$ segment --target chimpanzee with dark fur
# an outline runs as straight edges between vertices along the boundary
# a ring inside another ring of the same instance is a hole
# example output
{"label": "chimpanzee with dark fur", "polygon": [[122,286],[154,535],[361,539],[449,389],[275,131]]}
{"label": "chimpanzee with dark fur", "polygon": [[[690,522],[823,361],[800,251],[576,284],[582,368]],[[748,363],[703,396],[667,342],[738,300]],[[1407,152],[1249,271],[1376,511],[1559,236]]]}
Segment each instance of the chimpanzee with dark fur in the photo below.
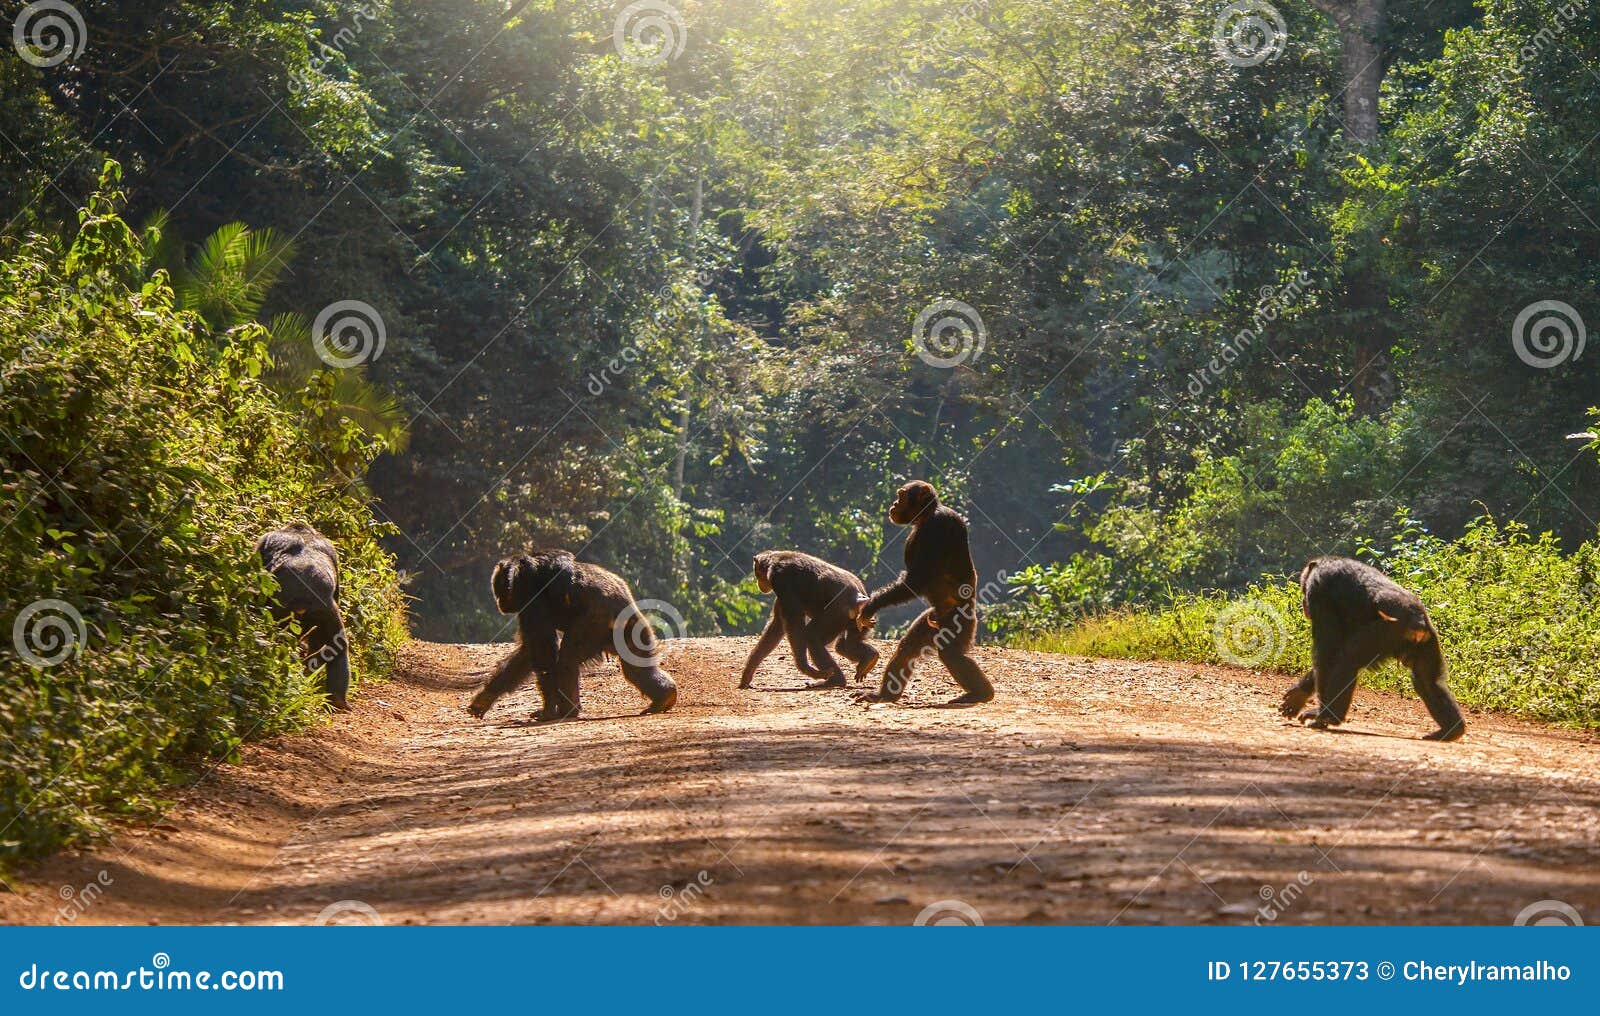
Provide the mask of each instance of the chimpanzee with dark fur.
{"label": "chimpanzee with dark fur", "polygon": [[[1285,694],[1279,712],[1322,728],[1343,723],[1349,710],[1359,670],[1392,656],[1410,668],[1414,687],[1439,727],[1425,738],[1450,742],[1464,736],[1465,726],[1460,709],[1444,682],[1445,666],[1437,633],[1421,600],[1373,567],[1346,557],[1319,557],[1308,562],[1301,572],[1302,606],[1312,625],[1313,668]],[[1319,706],[1301,711],[1315,691]]]}
{"label": "chimpanzee with dark fur", "polygon": [[970,653],[976,638],[978,619],[975,567],[970,554],[967,522],[960,514],[941,504],[933,486],[919,479],[900,487],[888,515],[893,523],[914,527],[904,547],[905,570],[891,583],[871,595],[858,614],[857,625],[864,632],[881,609],[921,597],[929,606],[898,644],[877,693],[861,696],[866,701],[897,701],[904,692],[918,657],[934,652],[965,691],[950,704],[965,705],[992,701],[995,691]]}
{"label": "chimpanzee with dark fur", "polygon": [[796,667],[809,677],[822,679],[810,688],[846,687],[845,675],[828,650],[836,641],[839,652],[856,664],[855,680],[860,683],[878,661],[879,654],[865,639],[862,631],[852,622],[867,597],[865,586],[857,576],[818,558],[795,551],[766,551],[753,557],[753,571],[761,592],[775,594],[771,617],[745,664],[740,688],[750,688],[757,669],[786,633]]}
{"label": "chimpanzee with dark fur", "polygon": [[518,646],[497,668],[483,689],[471,700],[469,711],[481,719],[499,698],[521,685],[530,674],[536,674],[543,705],[536,717],[542,721],[570,719],[580,714],[580,675],[585,665],[607,654],[617,656],[625,678],[651,700],[643,714],[667,712],[676,703],[676,683],[659,666],[660,644],[648,619],[641,613],[625,580],[598,565],[579,562],[566,550],[546,550],[501,559],[494,570],[492,585],[500,613],[518,615]]}
{"label": "chimpanzee with dark fur", "polygon": [[301,629],[300,641],[308,672],[320,666],[324,668],[324,687],[330,703],[336,710],[347,711],[350,670],[347,637],[337,603],[339,584],[337,552],[331,542],[309,525],[297,522],[262,535],[256,545],[264,568],[278,581],[279,589],[273,613],[281,621],[294,616]]}

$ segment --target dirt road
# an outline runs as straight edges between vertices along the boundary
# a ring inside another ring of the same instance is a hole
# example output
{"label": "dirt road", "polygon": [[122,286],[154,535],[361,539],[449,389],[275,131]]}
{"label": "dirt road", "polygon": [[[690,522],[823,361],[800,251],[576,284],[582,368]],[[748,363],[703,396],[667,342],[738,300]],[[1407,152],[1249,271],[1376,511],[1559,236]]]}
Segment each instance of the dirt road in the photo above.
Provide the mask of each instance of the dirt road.
{"label": "dirt road", "polygon": [[642,703],[611,666],[585,678],[585,720],[545,727],[527,723],[537,693],[525,689],[479,723],[464,713],[465,692],[505,647],[412,644],[396,681],[363,688],[355,711],[308,735],[248,746],[239,764],[218,767],[186,792],[159,824],[128,830],[94,851],[51,859],[0,895],[0,921],[80,923],[345,922],[426,923],[911,923],[932,904],[931,920],[1076,923],[1249,923],[1260,918],[1287,923],[1510,923],[1528,904],[1555,899],[1600,922],[1600,741],[1474,713],[1465,742],[1443,746],[1414,739],[1432,726],[1416,701],[1361,691],[1347,733],[1317,733],[1279,720],[1273,709],[1284,679],[1237,670],[1080,659],[989,648],[978,653],[1002,697],[977,709],[934,708],[956,691],[943,673],[920,672],[905,706],[860,707],[843,692],[807,692],[780,653],[768,661],[750,692],[734,688],[748,638],[675,641],[667,665],[681,683],[680,706],[667,717],[634,717]]}

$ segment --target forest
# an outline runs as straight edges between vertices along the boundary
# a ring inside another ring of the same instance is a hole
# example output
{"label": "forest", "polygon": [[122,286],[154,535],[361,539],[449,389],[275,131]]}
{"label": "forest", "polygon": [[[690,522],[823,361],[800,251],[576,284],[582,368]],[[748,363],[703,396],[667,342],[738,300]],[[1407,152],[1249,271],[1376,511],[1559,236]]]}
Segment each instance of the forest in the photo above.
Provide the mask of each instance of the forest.
{"label": "forest", "polygon": [[340,544],[358,674],[380,675],[409,635],[442,642],[507,640],[488,591],[494,559],[527,546],[564,546],[673,608],[669,636],[749,635],[764,617],[749,561],[766,548],[800,547],[880,583],[898,571],[900,531],[882,513],[906,479],[928,479],[970,522],[989,640],[1076,653],[1304,668],[1307,648],[1294,578],[1309,556],[1337,552],[1378,563],[1431,603],[1462,702],[1575,726],[1600,727],[1600,385],[1585,326],[1600,320],[1600,9],[1585,0],[750,0],[507,0],[6,3],[0,90],[0,618],[15,624],[0,710],[0,859],[37,855],[159,798],[175,768],[311,722],[319,707],[267,613],[251,544],[263,529],[306,518]]}

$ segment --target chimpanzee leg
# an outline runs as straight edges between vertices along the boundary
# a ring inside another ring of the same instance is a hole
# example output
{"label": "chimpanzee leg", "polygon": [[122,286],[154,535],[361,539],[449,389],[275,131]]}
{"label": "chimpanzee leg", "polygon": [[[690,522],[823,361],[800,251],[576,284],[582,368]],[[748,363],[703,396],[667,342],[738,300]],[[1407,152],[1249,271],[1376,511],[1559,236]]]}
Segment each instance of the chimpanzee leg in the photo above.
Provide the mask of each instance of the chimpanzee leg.
{"label": "chimpanzee leg", "polygon": [[812,665],[808,658],[807,622],[804,610],[785,605],[780,597],[775,604],[775,609],[782,611],[784,624],[795,666],[808,677],[821,678],[826,676],[825,671]]}
{"label": "chimpanzee leg", "polygon": [[1332,663],[1327,666],[1317,665],[1315,670],[1319,709],[1301,714],[1303,719],[1310,719],[1313,725],[1319,727],[1342,724],[1347,717],[1359,671],[1391,652],[1393,637],[1392,626],[1387,622],[1376,620],[1359,626],[1347,634]]}
{"label": "chimpanzee leg", "polygon": [[307,669],[312,671],[322,666],[324,687],[330,703],[336,710],[345,711],[349,709],[347,698],[350,681],[349,657],[347,636],[339,613],[335,607],[324,610],[307,612],[304,619],[306,648],[310,651],[305,661]]}
{"label": "chimpanzee leg", "polygon": [[843,627],[851,622],[849,618],[837,619],[825,615],[808,622],[805,633],[805,640],[812,660],[824,679],[811,685],[811,689],[832,688],[842,688],[847,686],[844,673],[829,651],[829,647],[839,636]]}
{"label": "chimpanzee leg", "polygon": [[970,654],[976,639],[977,611],[975,603],[969,601],[956,610],[938,617],[940,628],[935,634],[934,643],[940,659],[964,691],[963,695],[953,700],[951,704],[979,704],[991,701],[994,697],[994,688]]}
{"label": "chimpanzee leg", "polygon": [[856,664],[854,680],[857,684],[861,683],[874,667],[880,658],[879,652],[869,643],[852,621],[847,621],[843,635],[839,640],[836,647],[841,654]]}
{"label": "chimpanzee leg", "polygon": [[659,666],[659,641],[649,622],[636,614],[626,622],[630,625],[625,637],[633,661],[626,656],[618,657],[625,678],[650,700],[650,705],[642,712],[646,714],[667,712],[675,705],[677,694],[676,684]]}
{"label": "chimpanzee leg", "polygon": [[542,721],[569,719],[578,716],[581,710],[580,679],[582,664],[602,652],[600,648],[592,644],[592,640],[568,632],[562,639],[554,665],[541,675],[540,687],[544,704],[537,717]]}
{"label": "chimpanzee leg", "polygon": [[739,687],[742,689],[751,687],[755,673],[763,661],[771,654],[785,634],[784,621],[776,603],[775,603],[768,621],[757,642],[746,661]]}
{"label": "chimpanzee leg", "polygon": [[1298,716],[1316,689],[1315,668],[1307,671],[1297,683],[1285,692],[1279,710],[1281,715],[1292,718]]}
{"label": "chimpanzee leg", "polygon": [[879,690],[875,693],[859,696],[865,701],[877,701],[890,702],[898,701],[909,684],[918,658],[926,654],[932,647],[937,631],[930,623],[934,618],[934,613],[931,609],[916,617],[907,633],[898,644],[884,673]]}
{"label": "chimpanzee leg", "polygon": [[1455,741],[1464,735],[1465,725],[1459,706],[1444,682],[1444,663],[1437,637],[1430,632],[1427,639],[1410,650],[1406,655],[1405,661],[1411,668],[1413,685],[1439,728],[1426,735],[1425,740]]}

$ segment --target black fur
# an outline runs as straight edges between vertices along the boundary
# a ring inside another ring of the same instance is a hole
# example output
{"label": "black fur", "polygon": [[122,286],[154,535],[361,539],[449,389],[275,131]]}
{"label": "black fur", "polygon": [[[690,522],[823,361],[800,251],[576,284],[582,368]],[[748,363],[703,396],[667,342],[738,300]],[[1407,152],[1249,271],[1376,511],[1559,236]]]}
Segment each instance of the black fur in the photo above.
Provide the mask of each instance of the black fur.
{"label": "black fur", "polygon": [[991,701],[995,690],[969,652],[975,643],[978,620],[975,567],[970,554],[967,520],[939,502],[936,490],[925,481],[913,481],[900,488],[888,515],[892,522],[913,527],[904,549],[905,569],[893,582],[873,593],[858,615],[858,627],[867,628],[880,610],[921,597],[929,605],[897,646],[877,693],[863,697],[873,701],[897,701],[908,684],[918,657],[934,652],[965,691],[952,704],[975,704]]}
{"label": "black fur", "polygon": [[263,567],[277,580],[279,587],[274,613],[281,621],[294,616],[301,627],[301,644],[308,672],[323,666],[325,689],[331,704],[339,710],[349,709],[347,698],[350,680],[347,636],[337,604],[339,578],[337,553],[332,543],[307,524],[297,523],[263,534],[256,543]]}
{"label": "black fur", "polygon": [[855,680],[860,683],[871,670],[880,656],[852,621],[867,598],[864,584],[853,574],[816,557],[793,551],[766,551],[753,558],[753,572],[762,591],[775,594],[771,617],[744,666],[740,688],[750,688],[757,669],[787,633],[796,668],[808,676],[821,679],[813,688],[846,687],[844,674],[828,650],[835,642],[840,653],[856,664]]}
{"label": "black fur", "polygon": [[543,702],[539,720],[569,719],[580,714],[580,675],[586,665],[605,655],[617,655],[618,639],[640,663],[618,656],[625,678],[651,700],[645,713],[666,712],[676,703],[676,683],[658,666],[659,643],[648,621],[639,612],[626,581],[600,566],[579,562],[565,550],[548,550],[504,558],[496,566],[491,583],[500,612],[518,616],[518,646],[496,669],[468,707],[475,717],[483,717],[498,699],[521,685],[530,674],[536,674]]}
{"label": "black fur", "polygon": [[[1394,657],[1411,669],[1414,687],[1439,727],[1425,737],[1435,740],[1456,740],[1466,731],[1459,707],[1444,682],[1445,665],[1437,633],[1421,600],[1371,566],[1345,557],[1320,557],[1307,562],[1300,576],[1303,608],[1312,625],[1313,669],[1285,693],[1279,712],[1306,721],[1319,728],[1343,723],[1348,713],[1359,671],[1384,659]],[[1302,710],[1314,691],[1319,707]]]}

